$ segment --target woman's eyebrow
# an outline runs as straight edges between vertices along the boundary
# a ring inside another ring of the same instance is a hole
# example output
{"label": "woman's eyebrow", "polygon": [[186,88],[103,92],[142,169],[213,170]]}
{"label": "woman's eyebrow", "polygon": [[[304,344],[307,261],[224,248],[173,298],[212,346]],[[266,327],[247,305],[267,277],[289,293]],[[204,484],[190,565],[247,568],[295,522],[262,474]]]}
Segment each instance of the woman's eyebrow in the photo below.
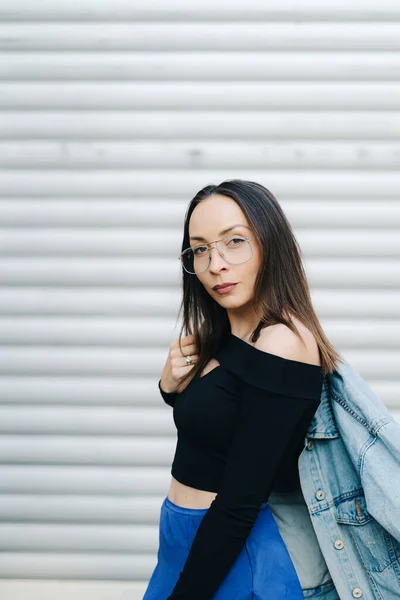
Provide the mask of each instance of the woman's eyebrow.
{"label": "woman's eyebrow", "polygon": [[[250,229],[250,227],[244,224],[242,224],[238,223],[238,224],[231,225],[231,226],[221,231],[218,235],[223,235],[227,233],[231,230],[237,227],[245,227],[249,229]],[[206,238],[201,237],[197,236],[190,236],[189,240],[190,239],[193,240],[197,240],[206,241]]]}

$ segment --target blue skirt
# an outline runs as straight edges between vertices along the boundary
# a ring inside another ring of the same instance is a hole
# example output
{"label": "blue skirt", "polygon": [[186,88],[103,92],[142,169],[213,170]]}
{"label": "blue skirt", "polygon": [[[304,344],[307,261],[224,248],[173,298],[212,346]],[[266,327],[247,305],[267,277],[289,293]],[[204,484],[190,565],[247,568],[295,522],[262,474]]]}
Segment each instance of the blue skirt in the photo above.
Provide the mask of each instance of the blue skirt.
{"label": "blue skirt", "polygon": [[[213,600],[304,600],[302,589],[294,566],[267,501],[262,506],[256,521],[244,545],[232,566],[213,596]],[[166,496],[161,506],[159,530],[159,545],[156,564],[142,600],[164,600],[172,591],[183,568],[198,528],[208,508],[200,509],[181,507],[173,502]]]}

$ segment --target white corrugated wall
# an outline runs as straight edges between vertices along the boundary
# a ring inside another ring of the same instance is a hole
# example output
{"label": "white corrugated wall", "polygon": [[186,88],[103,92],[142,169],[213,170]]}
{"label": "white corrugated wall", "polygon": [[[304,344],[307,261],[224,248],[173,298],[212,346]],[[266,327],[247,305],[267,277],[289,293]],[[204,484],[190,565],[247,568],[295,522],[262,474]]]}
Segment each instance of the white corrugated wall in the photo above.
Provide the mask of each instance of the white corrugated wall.
{"label": "white corrugated wall", "polygon": [[175,324],[180,295],[179,254],[185,208],[191,198],[202,186],[236,176],[261,182],[275,194],[293,225],[302,249],[316,309],[328,336],[374,388],[398,419],[400,415],[400,4],[396,1],[280,0],[219,3],[211,0],[174,1],[72,0],[64,3],[53,0],[0,0],[0,578],[147,581],[157,559],[159,506],[168,489],[176,436],[170,407],[164,405],[156,387],[170,341],[178,334]]}

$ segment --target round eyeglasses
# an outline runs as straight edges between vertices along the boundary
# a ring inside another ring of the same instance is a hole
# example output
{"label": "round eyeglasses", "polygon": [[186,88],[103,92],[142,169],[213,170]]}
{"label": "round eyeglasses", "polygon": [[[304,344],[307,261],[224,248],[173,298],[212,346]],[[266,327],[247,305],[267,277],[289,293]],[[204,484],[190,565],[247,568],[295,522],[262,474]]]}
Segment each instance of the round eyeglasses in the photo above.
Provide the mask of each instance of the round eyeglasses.
{"label": "round eyeglasses", "polygon": [[199,274],[205,272],[209,267],[211,260],[211,250],[210,245],[214,244],[222,258],[231,264],[240,264],[248,262],[252,258],[253,254],[252,248],[249,242],[255,238],[247,238],[240,236],[235,236],[228,238],[187,248],[182,252],[178,258],[182,261],[183,268],[190,274]]}

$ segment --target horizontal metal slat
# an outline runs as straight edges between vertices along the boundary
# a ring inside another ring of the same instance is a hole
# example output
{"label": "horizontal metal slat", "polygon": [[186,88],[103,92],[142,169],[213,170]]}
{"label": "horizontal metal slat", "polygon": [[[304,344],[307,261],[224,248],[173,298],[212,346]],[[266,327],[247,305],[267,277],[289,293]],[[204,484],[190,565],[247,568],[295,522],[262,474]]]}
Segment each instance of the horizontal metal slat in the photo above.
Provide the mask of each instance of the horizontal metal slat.
{"label": "horizontal metal slat", "polygon": [[[103,579],[99,580],[73,580],[59,579],[49,580],[37,578],[36,579],[24,577],[22,579],[2,579],[0,582],[0,593],[3,600],[16,600],[20,599],[27,600],[55,600],[70,600],[72,597],[75,600],[109,600],[109,598],[130,598],[130,600],[142,600],[150,576],[150,572],[146,580],[140,581],[108,581]],[[12,555],[7,553],[7,561],[12,560]]]}
{"label": "horizontal metal slat", "polygon": [[[157,256],[162,260],[175,258],[178,265],[178,257],[180,253],[183,234],[183,228],[170,228],[164,227],[144,229],[138,229],[134,227],[121,229],[101,229],[79,227],[67,229],[38,228],[31,230],[12,228],[0,229],[0,253],[4,256],[12,258],[26,255],[31,258],[35,256],[47,256],[56,261],[57,256],[62,258],[82,255],[86,259],[92,256],[113,257],[142,257],[147,260]],[[384,240],[391,236],[390,232],[385,232]],[[379,238],[379,232],[374,234]],[[363,232],[357,234],[362,236]]]}
{"label": "horizontal metal slat", "polygon": [[256,46],[257,50],[335,50],[339,45],[342,50],[400,50],[400,24],[385,22],[366,23],[362,21],[353,23],[333,22],[322,22],[317,25],[312,22],[291,23],[281,22],[242,23],[226,21],[222,31],[219,23],[206,22],[110,23],[79,23],[41,22],[0,24],[0,50],[58,50],[83,50],[87,51],[98,50],[149,50],[153,51],[168,50],[253,50]]}
{"label": "horizontal metal slat", "polygon": [[[34,314],[41,315],[79,315],[94,316],[98,315],[119,316],[131,316],[142,317],[157,314],[159,318],[175,318],[180,296],[178,289],[178,282],[164,282],[164,287],[138,288],[128,289],[121,280],[119,288],[118,284],[111,287],[103,286],[99,288],[87,288],[87,281],[79,287],[40,287],[19,285],[18,287],[8,287],[4,285],[0,287],[0,315],[9,315]],[[371,291],[372,295],[378,293],[384,295],[382,299],[388,311],[391,311],[392,302],[397,300],[395,296],[385,296],[386,292],[393,295],[393,291]]]}
{"label": "horizontal metal slat", "polygon": [[[354,319],[356,323],[359,319],[368,318],[376,318],[381,319],[383,315],[388,319],[394,318],[398,319],[400,311],[400,290],[368,289],[361,290],[351,289],[351,284],[348,289],[333,288],[319,289],[313,289],[311,292],[312,300],[320,319],[329,327],[329,320],[335,318]],[[1,306],[1,294],[0,296],[0,308]]]}
{"label": "horizontal metal slat", "polygon": [[[159,396],[159,407],[120,407],[111,405],[106,407],[96,406],[57,406],[20,404],[8,406],[0,403],[0,434],[31,434],[40,435],[45,434],[104,436],[111,437],[116,435],[129,436],[133,435],[155,437],[158,445],[163,442],[156,436],[171,437],[176,437],[176,429],[172,419],[172,413],[165,406],[156,384],[155,391]],[[10,439],[6,437],[5,444]],[[135,444],[132,452],[136,451]],[[143,451],[147,450],[144,444]]]}
{"label": "horizontal metal slat", "polygon": [[[306,135],[325,140],[325,133],[337,139],[349,136],[354,128],[358,136],[365,137],[372,134],[398,139],[399,121],[387,111],[400,110],[399,82],[393,81],[368,82],[362,81],[301,81],[246,81],[246,85],[232,81],[169,81],[167,86],[164,82],[120,82],[114,81],[92,82],[11,82],[0,82],[0,109],[48,110],[63,109],[67,111],[87,110],[84,120],[73,117],[71,126],[62,116],[58,127],[67,138],[76,137],[81,132],[91,135],[129,138],[133,135],[179,137],[196,134],[210,139],[253,135],[262,140],[279,132],[281,136]],[[48,125],[40,113],[36,129],[38,137],[47,137],[54,128],[54,121],[50,113]],[[97,116],[89,113],[100,109],[126,111],[131,115],[114,116],[110,122],[106,119],[100,124]],[[330,114],[328,120],[318,113],[323,109],[335,111],[353,109],[354,115]],[[199,123],[189,110],[202,109],[207,112]],[[290,114],[284,116],[285,125],[278,117],[286,109],[295,112],[292,119]],[[164,109],[164,124],[161,128],[156,110]],[[30,133],[20,126],[18,135],[25,137]],[[171,109],[181,110],[181,114],[171,114]],[[371,110],[366,119],[361,110]],[[134,109],[144,111],[135,118]],[[388,121],[392,122],[393,132],[386,126]],[[3,135],[14,125],[11,120]],[[204,120],[209,124],[208,132],[204,127]],[[237,117],[233,112],[233,108],[240,112]],[[211,127],[214,120],[219,129]],[[299,119],[300,110],[306,111]],[[342,120],[349,119],[348,127]],[[366,123],[361,128],[360,120]]]}
{"label": "horizontal metal slat", "polygon": [[[121,226],[125,228],[131,226],[140,227],[144,226],[175,227],[180,225],[183,232],[183,222],[187,201],[183,200],[178,201],[173,198],[128,198],[122,199],[108,198],[100,200],[81,198],[74,196],[69,198],[56,198],[44,200],[37,198],[24,198],[2,199],[0,205],[0,225],[8,227],[27,227],[31,230],[37,227],[50,226],[74,227],[78,230],[83,227],[96,227],[101,226],[103,231]],[[385,208],[391,211],[391,220],[381,222],[390,225],[397,216],[397,208],[400,216],[400,207],[392,202],[385,203],[381,198],[378,203],[363,204],[363,212],[360,216],[359,204],[353,204],[353,209],[356,214],[353,219],[355,225],[365,211],[367,222],[376,224],[385,212]],[[352,207],[347,203],[343,203],[343,209],[347,210],[348,218],[351,218]],[[331,204],[331,217],[337,212],[337,205]],[[153,210],[148,210],[149,204]]]}
{"label": "horizontal metal slat", "polygon": [[106,466],[86,465],[22,465],[16,464],[6,465],[0,464],[0,493],[69,494],[96,494],[118,496],[136,496],[163,495],[167,493],[171,482],[170,465],[161,467],[147,466],[141,467],[110,465]]}
{"label": "horizontal metal slat", "polygon": [[17,21],[49,20],[54,21],[97,21],[104,20],[108,22],[133,20],[144,21],[196,21],[200,20],[211,21],[246,21],[273,20],[292,21],[294,15],[300,20],[319,21],[323,20],[344,21],[348,20],[379,21],[384,20],[391,21],[400,19],[400,9],[396,0],[382,0],[379,5],[357,1],[337,0],[333,3],[321,3],[316,0],[302,0],[301,6],[293,7],[293,0],[271,0],[266,4],[262,4],[257,0],[248,1],[245,6],[240,0],[231,0],[228,15],[225,4],[216,3],[211,0],[194,0],[189,4],[181,0],[176,0],[166,3],[161,0],[147,0],[146,4],[133,3],[128,0],[114,0],[112,5],[106,0],[87,0],[83,6],[78,0],[54,4],[53,0],[42,0],[39,4],[33,0],[15,0],[12,4],[3,6],[1,12],[2,20]]}
{"label": "horizontal metal slat", "polygon": [[158,524],[161,504],[167,492],[163,495],[151,496],[117,496],[81,495],[67,494],[63,495],[47,494],[0,494],[0,520],[9,522],[74,523],[93,523],[102,524],[125,523],[145,525]]}
{"label": "horizontal metal slat", "polygon": [[[9,317],[0,317],[0,344],[8,344],[26,346],[31,344],[38,345],[50,345],[54,344],[60,347],[86,345],[84,346],[125,347],[135,346],[141,348],[167,347],[178,334],[178,330],[173,334],[173,323],[163,318],[145,319],[134,316],[130,318],[121,317],[101,317],[87,316],[82,318],[78,317],[53,317],[49,316],[43,317],[30,316],[14,318]],[[365,322],[358,325],[357,330],[368,338],[369,332],[376,323]],[[388,330],[390,336],[390,323],[383,323],[383,328]]]}
{"label": "horizontal metal slat", "polygon": [[199,52],[188,50],[184,52],[82,52],[7,52],[0,53],[0,81],[99,81],[127,81],[134,80],[153,81],[186,80],[251,81],[258,80],[349,81],[399,81],[400,54],[391,51],[369,52],[319,51],[317,55],[314,51],[292,52],[241,52],[237,51]]}
{"label": "horizontal metal slat", "polygon": [[393,141],[366,141],[362,143],[353,141],[308,142],[303,140],[295,141],[251,141],[204,141],[198,138],[188,141],[166,142],[157,140],[125,141],[102,141],[94,142],[25,140],[0,142],[0,163],[3,168],[48,168],[101,168],[108,169],[129,167],[136,168],[184,168],[196,166],[200,168],[246,168],[268,168],[309,169],[321,168],[326,169],[394,169],[400,167],[400,143]]}
{"label": "horizontal metal slat", "polygon": [[[159,376],[150,378],[131,375],[123,377],[84,376],[34,375],[14,376],[2,374],[0,378],[0,398],[2,403],[31,404],[91,406],[95,405],[116,406],[137,406],[162,408],[164,403],[157,386]],[[165,404],[165,410],[170,410],[169,406]]]}
{"label": "horizontal metal slat", "polygon": [[[40,578],[47,579],[70,579],[76,581],[82,579],[94,580],[101,579],[103,584],[108,582],[102,580],[133,581],[148,580],[156,563],[156,552],[153,548],[152,552],[136,554],[124,552],[99,552],[98,548],[92,552],[39,552],[35,551],[29,552],[13,552],[1,551],[0,578],[26,579],[31,577],[36,579]],[[43,598],[42,590],[38,597]],[[22,597],[26,598],[24,590]],[[76,598],[74,591],[72,597]]]}
{"label": "horizontal metal slat", "polygon": [[158,544],[158,531],[156,525],[104,524],[76,524],[70,523],[66,524],[50,523],[39,524],[29,523],[0,523],[0,551],[26,552],[33,551],[38,553],[51,551],[58,552],[98,552],[102,553],[115,552],[138,553],[143,554],[156,552]]}
{"label": "horizontal metal slat", "polygon": [[[178,259],[144,258],[133,259],[124,257],[102,258],[59,258],[49,257],[32,259],[16,257],[12,258],[0,259],[0,285],[16,284],[53,285],[65,284],[79,286],[91,284],[103,286],[118,285],[124,287],[145,285],[156,290],[161,286],[178,286],[180,274]],[[151,296],[151,288],[147,294]]]}
{"label": "horizontal metal slat", "polygon": [[145,437],[122,435],[114,436],[110,435],[82,436],[74,434],[68,435],[27,435],[1,434],[0,439],[0,462],[11,464],[52,464],[57,465],[70,464],[118,466],[125,465],[142,467],[157,466],[170,467],[173,458],[176,441],[176,434],[172,424],[170,425],[171,435],[162,437],[149,436]]}
{"label": "horizontal metal slat", "polygon": [[[189,199],[200,189],[211,182],[218,184],[232,174],[225,169],[171,169],[165,170],[151,169],[151,178],[146,170],[122,169],[105,170],[91,169],[57,169],[51,170],[7,169],[1,170],[0,187],[0,196],[8,197],[29,195],[31,197],[69,197],[75,194],[81,197],[93,197],[98,198],[114,196],[150,197],[166,195]],[[312,199],[317,198],[322,202],[325,198],[334,196],[339,197],[346,189],[346,198],[361,197],[365,200],[378,198],[384,189],[385,199],[398,198],[400,194],[400,174],[399,170],[387,171],[371,170],[365,171],[330,170],[278,170],[270,169],[266,175],[265,170],[255,169],[243,169],[237,174],[240,178],[257,181],[272,191],[278,200],[287,197]]]}
{"label": "horizontal metal slat", "polygon": [[158,377],[167,357],[168,347],[162,347],[149,349],[124,347],[112,348],[106,347],[92,347],[88,348],[73,346],[66,347],[50,346],[36,346],[18,347],[2,345],[0,349],[0,374],[17,374],[22,375],[26,374],[79,375],[93,375],[114,377],[151,376]]}

